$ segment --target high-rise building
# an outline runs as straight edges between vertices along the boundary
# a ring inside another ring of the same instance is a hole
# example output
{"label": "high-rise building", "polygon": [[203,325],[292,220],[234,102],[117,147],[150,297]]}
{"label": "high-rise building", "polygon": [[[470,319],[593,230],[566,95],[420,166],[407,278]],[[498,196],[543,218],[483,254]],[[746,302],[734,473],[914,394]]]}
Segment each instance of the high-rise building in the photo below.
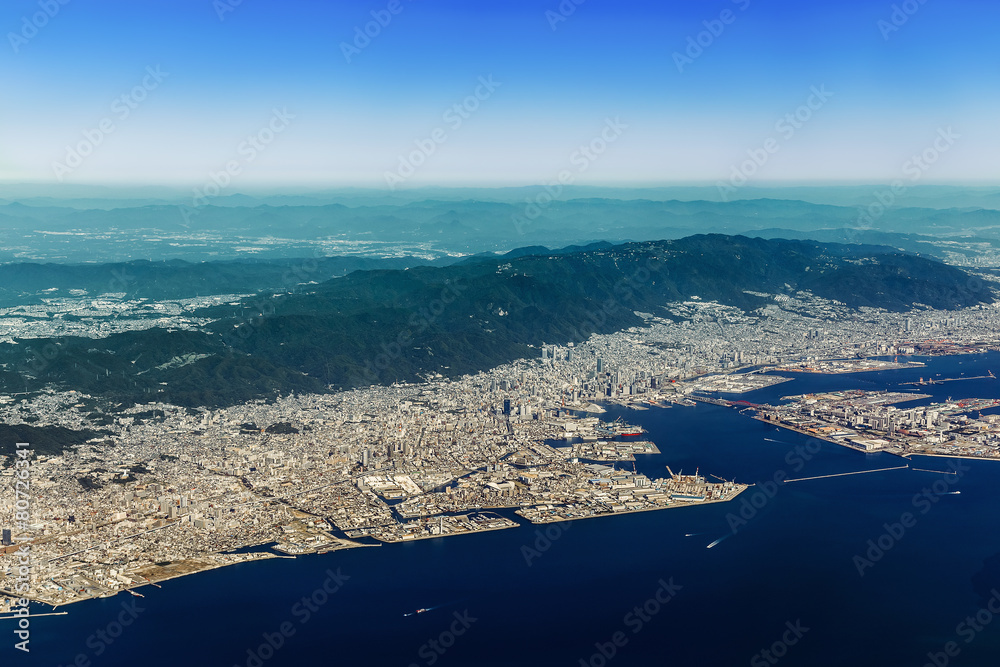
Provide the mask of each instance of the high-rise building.
{"label": "high-rise building", "polygon": [[11,529],[2,529],[2,546],[9,546],[13,544],[12,537],[12,533]]}
{"label": "high-rise building", "polygon": [[603,359],[598,357],[597,362],[597,373],[603,373]]}
{"label": "high-rise building", "polygon": [[509,416],[511,413],[511,403],[510,399],[504,399],[503,404],[503,414]]}

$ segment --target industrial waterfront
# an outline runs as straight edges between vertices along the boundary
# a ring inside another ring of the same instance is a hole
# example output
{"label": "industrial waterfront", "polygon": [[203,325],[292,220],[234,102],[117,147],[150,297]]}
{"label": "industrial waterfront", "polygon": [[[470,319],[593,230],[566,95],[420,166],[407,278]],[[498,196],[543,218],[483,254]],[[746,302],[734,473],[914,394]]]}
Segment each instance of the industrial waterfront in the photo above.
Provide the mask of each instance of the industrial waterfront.
{"label": "industrial waterfront", "polygon": [[[428,539],[370,549],[352,549],[288,560],[270,559],[228,567],[143,589],[140,618],[105,653],[110,661],[135,653],[196,602],[207,634],[227,636],[227,642],[182,641],[148,660],[151,666],[191,661],[246,665],[247,650],[286,620],[298,630],[282,650],[279,665],[318,660],[336,643],[339,659],[350,665],[370,661],[377,645],[377,664],[410,664],[418,648],[452,621],[452,612],[467,611],[478,620],[440,664],[573,664],[566,656],[589,655],[597,638],[620,626],[623,615],[654,593],[661,577],[684,587],[617,660],[625,666],[656,660],[668,643],[680,662],[737,665],[758,650],[759,638],[798,618],[812,630],[797,650],[803,664],[840,665],[849,662],[918,664],[1000,585],[1000,571],[990,564],[1000,558],[1000,538],[983,528],[1000,509],[994,489],[1000,481],[1000,468],[991,461],[963,461],[969,469],[958,478],[940,457],[899,470],[901,458],[884,452],[864,453],[823,441],[812,455],[804,447],[815,438],[766,424],[729,407],[700,403],[693,407],[639,410],[609,405],[605,421],[619,416],[644,428],[661,453],[635,457],[636,472],[656,479],[671,470],[692,474],[699,467],[721,477],[758,483],[729,503],[700,504],[683,511],[631,513],[599,520],[530,525],[455,539]],[[69,616],[33,620],[33,658],[64,665],[81,652],[93,658],[86,639],[118,616],[125,601],[122,596],[73,604]],[[808,375],[740,396],[756,403],[778,404],[782,396],[841,390],[885,391],[928,372],[926,368],[831,376]],[[853,563],[901,512],[917,514],[917,523],[861,577]],[[304,624],[292,611],[298,601],[323,583],[328,569],[351,578]],[[925,359],[944,378],[998,365],[1000,354]],[[858,624],[851,642],[844,642],[830,599],[854,599]],[[973,664],[988,662],[1000,647],[995,634],[984,633],[962,651]],[[914,509],[914,496],[948,478],[960,494],[939,495],[925,515]],[[925,405],[946,400],[956,382],[922,389]],[[967,395],[989,396],[991,380],[969,380]],[[779,471],[788,479],[819,477],[780,485],[771,498],[764,492]],[[441,604],[445,606],[411,618],[404,613]],[[935,594],[933,609],[922,603],[929,590]],[[873,471],[866,474],[824,477],[852,471]],[[742,516],[737,530],[731,529],[732,516]],[[395,637],[391,646],[380,639],[387,633]]]}

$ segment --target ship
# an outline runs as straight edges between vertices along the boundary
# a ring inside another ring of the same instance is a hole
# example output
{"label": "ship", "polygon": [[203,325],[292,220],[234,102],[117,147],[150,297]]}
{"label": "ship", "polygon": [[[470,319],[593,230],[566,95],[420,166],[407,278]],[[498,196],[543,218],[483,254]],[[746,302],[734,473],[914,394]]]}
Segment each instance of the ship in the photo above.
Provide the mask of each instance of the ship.
{"label": "ship", "polygon": [[420,608],[412,612],[404,614],[404,617],[406,617],[430,611],[430,609],[426,608]]}
{"label": "ship", "polygon": [[645,433],[644,429],[640,426],[628,424],[619,418],[614,421],[609,423],[602,422],[595,426],[595,432],[606,437],[629,436],[637,436]]}

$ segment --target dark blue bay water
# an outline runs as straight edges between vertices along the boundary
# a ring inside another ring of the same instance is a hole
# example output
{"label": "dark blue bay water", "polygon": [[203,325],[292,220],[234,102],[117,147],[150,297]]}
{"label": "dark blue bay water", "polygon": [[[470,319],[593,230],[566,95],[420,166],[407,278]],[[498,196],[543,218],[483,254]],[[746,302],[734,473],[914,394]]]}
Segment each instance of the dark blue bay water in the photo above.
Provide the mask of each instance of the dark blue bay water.
{"label": "dark blue bay water", "polygon": [[[956,626],[985,603],[990,587],[1000,587],[1000,567],[984,568],[984,561],[1000,553],[1000,462],[969,462],[954,495],[942,496],[923,514],[912,498],[945,475],[900,470],[779,485],[775,494],[732,535],[726,515],[746,507],[740,502],[572,522],[528,565],[521,548],[536,544],[538,527],[243,565],[167,582],[161,590],[144,587],[137,620],[100,655],[89,636],[107,626],[133,598],[124,596],[70,606],[70,616],[34,619],[31,664],[69,664],[80,653],[93,665],[247,665],[250,650],[287,621],[296,632],[261,665],[430,665],[537,666],[604,664],[595,646],[623,633],[609,665],[770,665],[756,654],[780,640],[789,622],[808,628],[778,664],[856,666],[925,665],[928,652],[941,652],[953,640],[960,651],[949,665],[995,665],[1000,659],[1000,620],[959,635]],[[663,453],[638,462],[641,472],[664,477],[664,466],[749,482],[770,480],[778,470],[797,477],[901,465],[901,459],[885,454],[866,455],[824,443],[814,457],[802,464],[788,454],[812,439],[769,427],[729,409],[700,404],[696,407],[618,412],[646,426]],[[750,401],[776,401],[781,395],[842,388],[886,389],[921,376],[985,375],[987,369],[1000,370],[1000,354],[928,359],[929,369],[835,376],[808,376],[745,396]],[[862,577],[852,560],[906,511],[917,520]],[[322,585],[330,568],[350,577],[307,621],[292,611],[296,602]],[[939,397],[998,396],[997,380],[971,380],[923,388]],[[441,654],[426,643],[439,638],[464,611],[475,621]],[[650,603],[644,619],[629,612],[654,598],[664,579],[682,587],[666,605]],[[950,459],[921,458],[916,467],[945,471]],[[406,611],[440,605],[427,613],[404,618]],[[763,489],[756,487],[739,497],[748,501]],[[729,533],[729,537],[710,550],[705,546]]]}

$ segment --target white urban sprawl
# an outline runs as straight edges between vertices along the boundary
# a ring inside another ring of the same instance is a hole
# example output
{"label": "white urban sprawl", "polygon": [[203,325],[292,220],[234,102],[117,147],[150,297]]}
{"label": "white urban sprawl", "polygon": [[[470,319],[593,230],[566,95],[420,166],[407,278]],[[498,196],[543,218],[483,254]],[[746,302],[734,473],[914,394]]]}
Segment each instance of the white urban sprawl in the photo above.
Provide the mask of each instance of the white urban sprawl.
{"label": "white urban sprawl", "polygon": [[[727,8],[721,11],[717,19],[705,20],[701,23],[705,29],[692,36],[688,36],[686,48],[683,53],[676,51],[671,55],[679,73],[683,73],[685,67],[694,63],[724,32],[727,26],[734,23],[738,15],[732,10]],[[737,5],[740,11],[744,11],[751,5],[751,0],[731,0],[732,3]]]}
{"label": "white urban sprawl", "polygon": [[[898,521],[883,524],[884,532],[876,538],[868,540],[864,555],[854,555],[853,562],[860,576],[864,577],[865,571],[881,560],[905,535],[908,530],[917,524],[918,515],[906,510],[900,514]],[[948,466],[951,470],[943,477],[913,496],[911,502],[912,507],[918,511],[920,515],[925,515],[940,501],[942,496],[950,493],[953,485],[958,483],[971,468],[959,463],[949,462]]]}
{"label": "white urban sprawl", "polygon": [[67,145],[65,156],[62,162],[57,161],[52,164],[54,174],[60,182],[69,174],[82,165],[85,159],[91,155],[105,140],[110,135],[118,129],[116,122],[125,122],[152,91],[156,90],[170,73],[161,71],[161,65],[145,67],[146,73],[140,83],[127,92],[115,98],[109,106],[113,116],[107,116],[97,123],[96,127],[87,129],[82,132],[84,138],[75,145]]}
{"label": "white urban sprawl", "polygon": [[574,14],[578,6],[582,5],[587,0],[562,0],[558,6],[557,11],[549,10],[545,11],[545,17],[554,32],[560,23],[565,22],[570,16]]}
{"label": "white urban sprawl", "polygon": [[606,118],[605,125],[599,133],[587,143],[579,146],[569,157],[569,162],[576,170],[562,169],[551,182],[542,183],[544,191],[526,199],[526,206],[521,215],[513,214],[511,220],[518,234],[523,235],[526,227],[540,216],[544,209],[560,196],[565,186],[573,184],[576,180],[578,175],[586,172],[596,160],[606,152],[609,146],[617,141],[629,126],[621,121],[617,115],[614,119]]}
{"label": "white urban sprawl", "polygon": [[777,120],[773,128],[781,138],[768,137],[760,147],[747,149],[748,158],[739,164],[732,165],[728,182],[719,181],[716,185],[722,202],[729,201],[728,197],[748,182],[750,178],[769,162],[771,156],[779,152],[782,146],[782,141],[789,141],[813,117],[814,113],[823,107],[834,94],[823,85],[810,87],[810,94],[802,105]]}
{"label": "white urban sprawl", "polygon": [[208,199],[219,196],[223,190],[232,183],[233,178],[241,174],[246,166],[252,164],[257,158],[279,135],[285,131],[296,116],[288,112],[287,108],[280,109],[274,108],[268,122],[255,133],[247,136],[236,148],[238,157],[228,160],[220,171],[210,171],[204,185],[200,188],[194,188],[191,207],[181,205],[181,212],[186,224],[190,222],[190,217],[197,212],[197,208],[208,203]]}
{"label": "white urban sprawl", "polygon": [[901,179],[895,179],[887,190],[874,192],[874,201],[860,211],[855,225],[861,229],[868,229],[879,219],[916,183],[921,180],[926,172],[946,153],[950,150],[961,136],[953,131],[952,126],[937,129],[937,135],[931,145],[920,152],[909,157],[901,166],[901,173],[908,178],[909,183]]}
{"label": "white urban sprawl", "polygon": [[449,130],[453,132],[459,129],[502,84],[494,80],[492,75],[478,77],[479,84],[472,93],[461,101],[450,106],[442,114],[442,119],[449,129],[442,127],[437,127],[424,138],[414,140],[415,149],[406,154],[398,156],[398,165],[395,171],[384,171],[384,177],[389,189],[394,191],[397,186],[415,174],[418,169],[426,163],[429,157],[435,154],[439,146],[447,142],[449,138]]}
{"label": "white urban sprawl", "polygon": [[[428,641],[418,649],[418,656],[424,660],[424,664],[429,667],[437,663],[440,658],[455,644],[458,638],[465,634],[468,630],[478,619],[471,616],[469,611],[460,612],[453,612],[453,620],[448,628],[440,633],[437,637]],[[409,667],[419,667],[419,663],[410,663]]]}
{"label": "white urban sprawl", "polygon": [[796,645],[810,628],[803,626],[801,620],[797,620],[793,623],[789,621],[785,623],[786,629],[779,640],[775,641],[767,648],[760,651],[752,657],[750,663],[752,667],[764,667],[777,664],[788,652],[789,647]]}
{"label": "white urban sprawl", "polygon": [[401,14],[405,7],[400,0],[390,0],[384,9],[371,11],[372,20],[361,26],[354,26],[354,36],[352,42],[340,42],[340,48],[348,64],[352,63],[352,58],[358,55],[371,44],[371,41],[379,36],[384,28],[388,27],[395,15]]}
{"label": "white urban sprawl", "polygon": [[[622,623],[634,635],[638,634],[662,609],[666,604],[670,602],[683,587],[674,583],[672,577],[666,581],[661,578],[658,582],[659,587],[653,596],[640,605],[637,605],[623,617]],[[603,667],[618,654],[619,650],[626,646],[630,639],[627,633],[623,629],[613,633],[608,641],[604,642],[599,641],[594,644],[596,652],[587,658],[578,659],[580,667]]]}
{"label": "white urban sprawl", "polygon": [[22,16],[20,31],[16,32],[8,32],[8,39],[15,54],[19,53],[21,48],[37,35],[40,29],[44,28],[60,11],[62,6],[69,4],[70,0],[39,0],[38,5],[41,9],[30,16]]}
{"label": "white urban sprawl", "polygon": [[[992,623],[996,615],[1000,614],[1000,591],[994,588],[990,590],[991,596],[984,607],[980,608],[974,615],[968,616],[955,627],[955,634],[962,638],[965,644],[969,644]],[[961,645],[953,640],[949,640],[943,647],[942,651],[927,653],[928,660],[923,667],[946,667],[951,663],[951,659],[957,657],[961,652]]]}
{"label": "white urban sprawl", "polygon": [[891,34],[899,30],[928,0],[906,0],[900,4],[893,4],[891,7],[892,11],[888,20],[880,18],[877,22],[877,26],[883,37],[884,41],[888,41]]}

